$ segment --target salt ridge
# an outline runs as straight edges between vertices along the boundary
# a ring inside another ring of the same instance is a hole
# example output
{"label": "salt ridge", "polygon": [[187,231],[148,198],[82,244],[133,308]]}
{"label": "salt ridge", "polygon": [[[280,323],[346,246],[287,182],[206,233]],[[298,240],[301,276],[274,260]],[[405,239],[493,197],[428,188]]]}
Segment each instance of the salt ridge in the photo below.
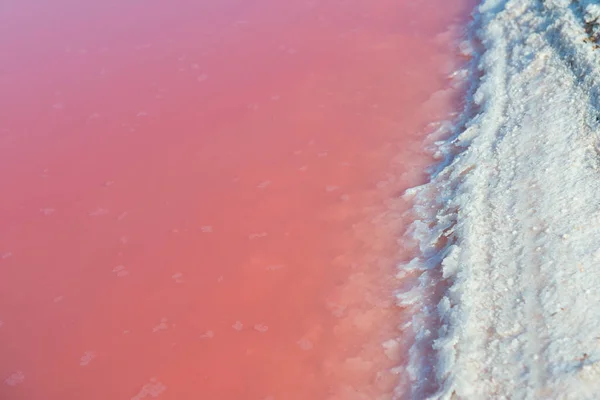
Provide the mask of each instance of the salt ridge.
{"label": "salt ridge", "polygon": [[461,120],[448,134],[448,139],[438,143],[438,156],[445,158],[427,184],[406,192],[414,200],[417,217],[408,235],[419,243],[421,255],[400,269],[419,271],[418,286],[398,295],[398,304],[416,311],[412,322],[415,340],[407,370],[412,380],[412,397],[436,399],[595,399],[600,391],[600,246],[600,67],[600,52],[595,42],[600,7],[587,0],[484,0],[474,15],[473,37],[464,48],[474,49],[470,76],[479,75]]}

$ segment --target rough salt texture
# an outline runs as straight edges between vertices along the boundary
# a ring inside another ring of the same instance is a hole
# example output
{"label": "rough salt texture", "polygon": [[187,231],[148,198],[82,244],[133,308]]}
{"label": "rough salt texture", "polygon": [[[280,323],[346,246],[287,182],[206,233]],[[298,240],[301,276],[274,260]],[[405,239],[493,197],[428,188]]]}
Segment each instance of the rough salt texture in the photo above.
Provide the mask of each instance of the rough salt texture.
{"label": "rough salt texture", "polygon": [[444,159],[428,184],[411,190],[406,196],[414,196],[418,217],[409,234],[420,244],[422,256],[403,267],[421,272],[417,287],[399,295],[399,303],[416,310],[412,325],[416,336],[408,369],[413,385],[412,398],[451,399],[597,399],[600,387],[600,51],[597,36],[600,11],[597,1],[533,0],[484,0],[475,14],[473,37],[464,49],[473,48],[471,75],[476,81],[461,122],[445,141],[438,143],[438,156]]}

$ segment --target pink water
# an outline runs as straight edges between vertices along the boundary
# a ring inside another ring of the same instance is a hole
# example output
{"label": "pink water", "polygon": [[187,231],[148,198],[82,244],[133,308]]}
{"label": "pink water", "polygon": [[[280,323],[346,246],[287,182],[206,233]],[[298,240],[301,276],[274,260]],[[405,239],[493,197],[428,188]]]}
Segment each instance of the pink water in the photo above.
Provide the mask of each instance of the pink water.
{"label": "pink water", "polygon": [[401,368],[409,340],[383,350],[382,342],[402,335],[397,329],[403,313],[393,305],[396,264],[410,252],[398,241],[408,221],[403,213],[409,205],[397,199],[401,191],[424,180],[423,167],[431,161],[422,148],[426,123],[446,117],[457,105],[457,92],[449,89],[448,72],[457,64],[451,27],[465,23],[470,1],[325,0],[321,1],[237,0],[104,0],[4,0],[0,6],[0,374],[0,398],[8,400],[227,399],[387,399],[408,380]]}

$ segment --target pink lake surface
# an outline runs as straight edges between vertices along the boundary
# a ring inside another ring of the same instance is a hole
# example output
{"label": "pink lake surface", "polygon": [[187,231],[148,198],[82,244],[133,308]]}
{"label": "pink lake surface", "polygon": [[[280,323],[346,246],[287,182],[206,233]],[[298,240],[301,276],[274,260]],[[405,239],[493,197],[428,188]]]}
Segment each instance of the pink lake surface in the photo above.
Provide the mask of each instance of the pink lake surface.
{"label": "pink lake surface", "polygon": [[406,203],[398,197],[407,187],[423,182],[430,158],[422,147],[427,124],[446,117],[459,106],[460,91],[447,76],[459,64],[454,41],[473,4],[466,0],[399,1],[395,0],[139,0],[4,0],[0,5],[0,394],[2,400],[200,399],[315,400],[389,399],[404,396],[408,378],[402,367],[410,341],[397,327],[408,318],[393,302],[396,267],[412,251],[399,240],[409,220]]}

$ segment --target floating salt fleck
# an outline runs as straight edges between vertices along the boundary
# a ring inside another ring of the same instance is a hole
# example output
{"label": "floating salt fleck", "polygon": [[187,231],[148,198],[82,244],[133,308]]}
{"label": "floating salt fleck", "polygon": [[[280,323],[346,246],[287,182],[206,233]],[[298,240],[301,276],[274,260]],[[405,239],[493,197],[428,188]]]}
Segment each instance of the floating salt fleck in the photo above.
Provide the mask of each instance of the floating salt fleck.
{"label": "floating salt fleck", "polygon": [[301,339],[297,342],[297,343],[300,348],[305,351],[311,350],[313,347],[313,343],[309,340],[305,338]]}
{"label": "floating salt fleck", "polygon": [[261,233],[254,233],[249,235],[249,239],[251,240],[259,238],[266,237],[267,235],[266,231]]}
{"label": "floating salt fleck", "polygon": [[270,186],[272,182],[267,180],[262,182],[258,185],[257,184],[257,188],[261,189],[265,189],[266,187]]}
{"label": "floating salt fleck", "polygon": [[87,366],[96,356],[96,354],[92,351],[86,351],[80,360],[80,365],[83,366]]}
{"label": "floating salt fleck", "polygon": [[160,331],[168,329],[167,318],[161,318],[161,322],[157,325],[153,327],[152,331],[155,333]]}
{"label": "floating salt fleck", "polygon": [[241,321],[236,321],[231,327],[237,331],[241,331],[243,329],[243,325]]}
{"label": "floating salt fleck", "polygon": [[213,231],[213,227],[211,226],[202,226],[201,228],[201,232],[206,233],[212,233]]}
{"label": "floating salt fleck", "polygon": [[25,374],[21,371],[17,371],[15,372],[14,372],[10,375],[4,380],[5,384],[9,385],[10,386],[15,386],[20,384],[24,381],[25,377]]}
{"label": "floating salt fleck", "polygon": [[204,334],[200,335],[200,338],[212,339],[214,336],[214,332],[209,330],[210,331],[206,331]]}
{"label": "floating salt fleck", "polygon": [[113,272],[119,277],[124,277],[128,275],[129,275],[129,271],[127,271],[123,265],[119,265],[113,269]]}
{"label": "floating salt fleck", "polygon": [[140,111],[135,115],[138,117],[143,117],[148,116],[148,112],[144,111]]}
{"label": "floating salt fleck", "polygon": [[108,213],[108,210],[103,208],[97,208],[97,209],[89,213],[89,216],[96,217],[100,216],[105,215]]}
{"label": "floating salt fleck", "polygon": [[197,77],[197,81],[200,83],[201,83],[207,80],[208,79],[208,75],[205,73],[202,74]]}
{"label": "floating salt fleck", "polygon": [[153,397],[155,398],[162,394],[167,388],[165,385],[160,382],[155,378],[151,378],[149,382],[142,386],[141,390],[135,396],[130,399],[133,400],[141,400],[147,397]]}
{"label": "floating salt fleck", "polygon": [[266,325],[262,324],[255,324],[254,327],[255,330],[259,332],[263,333],[267,332],[269,328]]}
{"label": "floating salt fleck", "polygon": [[325,188],[327,192],[331,192],[335,191],[339,189],[339,187],[337,186],[327,185],[329,186],[325,186],[327,187]]}
{"label": "floating salt fleck", "polygon": [[40,209],[40,211],[43,215],[47,216],[53,214],[56,210],[52,208],[42,208],[44,209]]}
{"label": "floating salt fleck", "polygon": [[10,252],[5,252],[7,253],[3,253],[0,255],[0,259],[4,260],[5,259],[11,258],[12,257],[12,253]]}

